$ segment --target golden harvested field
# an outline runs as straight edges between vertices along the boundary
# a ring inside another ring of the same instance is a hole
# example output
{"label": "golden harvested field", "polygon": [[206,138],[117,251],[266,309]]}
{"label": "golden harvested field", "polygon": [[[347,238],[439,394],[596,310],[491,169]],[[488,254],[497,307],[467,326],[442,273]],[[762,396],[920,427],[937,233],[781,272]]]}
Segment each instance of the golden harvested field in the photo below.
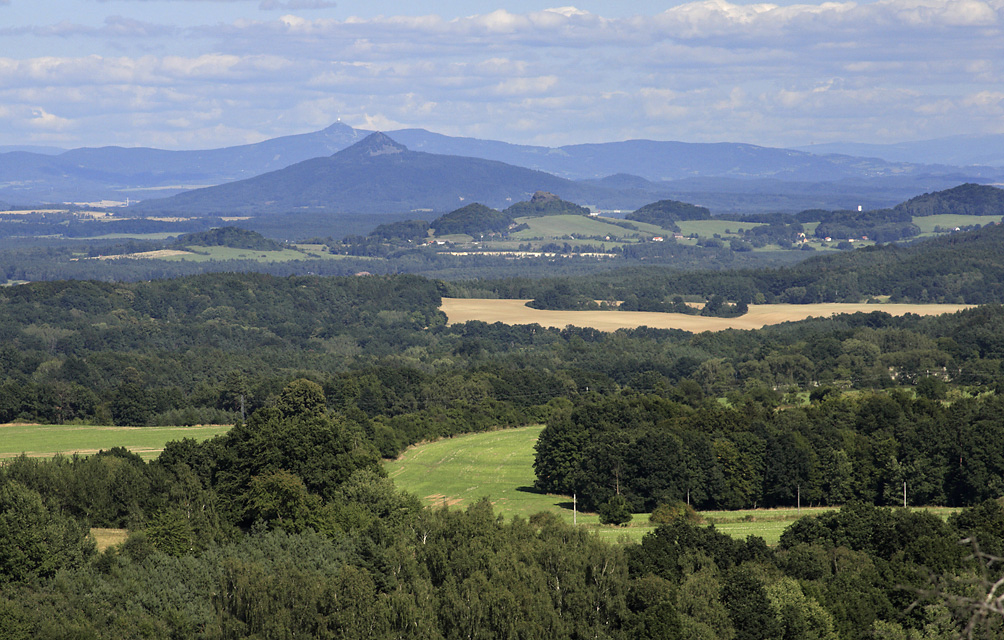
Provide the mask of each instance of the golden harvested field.
{"label": "golden harvested field", "polygon": [[478,320],[490,323],[499,322],[506,324],[539,324],[543,326],[561,328],[571,325],[606,331],[644,326],[655,328],[680,329],[693,332],[718,331],[729,329],[758,329],[765,326],[814,317],[826,317],[843,313],[882,311],[895,316],[911,313],[921,315],[935,315],[954,312],[968,308],[972,305],[930,304],[869,304],[829,303],[802,305],[783,304],[771,305],[752,305],[746,315],[736,318],[719,318],[652,312],[604,311],[549,311],[532,309],[524,305],[529,300],[483,299],[459,299],[443,298],[441,309],[447,316],[450,324]]}
{"label": "golden harvested field", "polygon": [[192,255],[192,252],[180,250],[163,249],[136,253],[105,256],[98,256],[97,259],[102,260],[109,260],[129,258],[138,259],[155,259],[186,255]]}

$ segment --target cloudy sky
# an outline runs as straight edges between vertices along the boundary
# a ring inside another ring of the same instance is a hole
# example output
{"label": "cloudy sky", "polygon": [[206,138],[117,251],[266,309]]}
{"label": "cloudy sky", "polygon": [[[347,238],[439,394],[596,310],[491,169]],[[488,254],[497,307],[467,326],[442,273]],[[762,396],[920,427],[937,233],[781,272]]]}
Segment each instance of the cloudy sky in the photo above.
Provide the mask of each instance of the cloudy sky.
{"label": "cloudy sky", "polygon": [[733,4],[727,1],[579,0],[574,8],[532,1],[442,0],[436,2],[367,0],[0,0],[0,145],[33,144],[66,147],[116,145],[178,149],[226,146],[320,129],[338,120],[356,127],[381,130],[414,127],[450,134],[550,146],[641,138],[695,142],[731,141],[774,146],[793,146],[832,141],[897,142],[964,134],[1004,133],[1004,0],[889,0],[803,4]]}

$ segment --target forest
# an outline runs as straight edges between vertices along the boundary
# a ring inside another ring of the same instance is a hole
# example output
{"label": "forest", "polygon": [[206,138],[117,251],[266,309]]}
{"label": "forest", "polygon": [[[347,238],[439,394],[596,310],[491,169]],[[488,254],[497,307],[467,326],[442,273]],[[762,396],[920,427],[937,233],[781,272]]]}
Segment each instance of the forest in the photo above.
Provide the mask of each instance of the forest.
{"label": "forest", "polygon": [[[643,327],[607,333],[585,328],[448,322],[438,306],[445,295],[526,291],[537,284],[512,280],[445,282],[412,275],[308,276],[220,273],[132,282],[68,281],[36,282],[0,289],[0,422],[145,425],[225,422],[235,427],[211,441],[173,441],[150,463],[120,447],[89,456],[16,457],[0,465],[0,638],[599,638],[816,639],[999,637],[1004,631],[993,591],[1004,552],[1004,403],[1004,313],[992,271],[996,226],[918,247],[857,252],[774,273],[690,274],[707,290],[735,299],[726,282],[747,282],[752,298],[798,286],[817,295],[827,278],[854,277],[863,296],[871,275],[852,256],[870,256],[887,268],[885,296],[903,286],[910,264],[929,295],[976,295],[956,274],[971,269],[981,276],[983,306],[944,316],[892,316],[879,310],[741,331],[696,334]],[[576,494],[582,508],[651,511],[659,527],[637,544],[608,544],[550,514],[503,520],[486,500],[463,508],[423,507],[417,497],[397,491],[380,463],[417,442],[527,424],[546,424],[535,454],[536,491]],[[731,539],[698,519],[700,508],[839,505],[838,511],[797,521],[773,549],[758,538]],[[597,276],[595,287],[616,293],[629,274],[638,286],[684,295],[678,275],[648,269]],[[99,552],[87,532],[94,527],[128,529],[125,543]],[[902,507],[905,482],[907,504],[959,507],[947,521]],[[582,292],[585,279],[545,282],[559,293]]]}
{"label": "forest", "polygon": [[693,296],[705,301],[718,294],[730,302],[750,304],[844,302],[885,299],[893,302],[983,304],[1004,302],[1003,270],[997,253],[1004,240],[1004,225],[989,225],[978,230],[956,234],[906,246],[892,244],[816,256],[790,266],[751,269],[678,271],[658,268],[632,267],[576,277],[483,279],[450,283],[451,296],[539,299],[559,285],[573,298],[623,302],[629,310],[670,310],[677,296]]}

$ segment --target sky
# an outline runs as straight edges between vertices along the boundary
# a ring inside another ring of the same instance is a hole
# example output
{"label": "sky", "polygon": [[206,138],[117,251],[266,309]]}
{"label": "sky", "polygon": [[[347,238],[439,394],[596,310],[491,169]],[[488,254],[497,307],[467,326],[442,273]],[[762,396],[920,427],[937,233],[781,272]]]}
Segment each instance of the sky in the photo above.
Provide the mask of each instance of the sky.
{"label": "sky", "polygon": [[893,143],[950,136],[1004,134],[1004,0],[883,0],[859,2],[775,3],[578,0],[574,7],[532,1],[250,0],[0,0],[0,145],[143,146],[171,149],[216,148],[321,129],[337,121],[372,131],[419,127],[443,134],[548,146],[638,139],[745,143],[788,148],[827,142]]}

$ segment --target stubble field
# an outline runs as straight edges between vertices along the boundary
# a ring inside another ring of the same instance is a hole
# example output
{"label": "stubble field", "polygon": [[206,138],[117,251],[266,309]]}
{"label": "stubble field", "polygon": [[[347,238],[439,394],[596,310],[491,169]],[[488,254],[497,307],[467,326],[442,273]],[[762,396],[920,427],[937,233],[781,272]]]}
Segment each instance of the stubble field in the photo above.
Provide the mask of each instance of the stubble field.
{"label": "stubble field", "polygon": [[693,332],[718,331],[729,329],[759,329],[765,326],[814,317],[829,317],[836,314],[881,311],[897,316],[913,313],[919,315],[937,315],[966,309],[971,305],[935,304],[854,304],[844,303],[751,305],[747,314],[737,318],[719,318],[655,312],[603,311],[561,311],[539,310],[525,306],[528,300],[499,299],[471,299],[443,298],[441,308],[451,324],[477,320],[489,323],[500,322],[506,324],[538,324],[542,326],[562,328],[569,325],[607,331],[644,326],[666,329],[680,329]]}

